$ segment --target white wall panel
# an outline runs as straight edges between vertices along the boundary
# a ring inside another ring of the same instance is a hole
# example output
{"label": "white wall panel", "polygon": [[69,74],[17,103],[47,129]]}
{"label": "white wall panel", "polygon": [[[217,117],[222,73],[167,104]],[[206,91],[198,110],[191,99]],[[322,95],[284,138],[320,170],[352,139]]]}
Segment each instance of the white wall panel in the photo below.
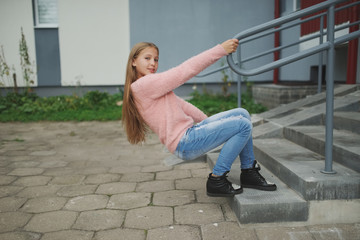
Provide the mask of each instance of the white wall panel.
{"label": "white wall panel", "polygon": [[117,85],[124,84],[126,63],[129,50],[129,7],[128,0],[58,0],[59,12],[59,30],[60,52],[62,75],[62,86],[77,85]]}
{"label": "white wall panel", "polygon": [[[23,79],[22,74],[20,62],[19,44],[21,37],[21,28],[22,26],[28,48],[28,52],[30,57],[31,62],[35,63],[33,71],[36,71],[36,63],[34,32],[33,24],[32,3],[30,0],[0,0],[0,43],[3,47],[6,60],[7,64],[11,67],[14,66],[17,76],[17,80],[18,86],[25,86],[25,83]],[[35,84],[30,86],[36,86],[37,82],[36,75],[34,75]],[[13,85],[12,81],[10,86],[14,86]]]}

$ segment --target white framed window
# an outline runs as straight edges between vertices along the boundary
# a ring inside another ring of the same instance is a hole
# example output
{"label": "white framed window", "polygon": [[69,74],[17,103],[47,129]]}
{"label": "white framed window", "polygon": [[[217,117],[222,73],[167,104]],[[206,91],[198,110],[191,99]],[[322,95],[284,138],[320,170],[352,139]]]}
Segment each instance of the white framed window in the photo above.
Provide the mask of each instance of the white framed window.
{"label": "white framed window", "polygon": [[301,10],[301,2],[300,1],[302,0],[293,0],[293,10],[294,12],[300,10]]}
{"label": "white framed window", "polygon": [[58,26],[58,9],[57,0],[34,0],[35,16],[35,27],[40,28],[57,28]]}

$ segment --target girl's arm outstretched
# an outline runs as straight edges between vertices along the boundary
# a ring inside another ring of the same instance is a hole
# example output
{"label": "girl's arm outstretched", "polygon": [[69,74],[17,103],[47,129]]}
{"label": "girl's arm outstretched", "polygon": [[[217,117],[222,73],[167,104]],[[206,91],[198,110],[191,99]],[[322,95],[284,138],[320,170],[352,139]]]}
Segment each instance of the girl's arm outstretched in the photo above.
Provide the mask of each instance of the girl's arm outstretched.
{"label": "girl's arm outstretched", "polygon": [[180,86],[193,77],[198,74],[206,68],[214,63],[222,57],[226,55],[235,51],[238,45],[238,39],[230,39],[187,60],[181,64],[167,71],[160,73],[147,75],[139,79],[132,84],[133,91],[139,91],[146,96],[154,99],[162,96]]}

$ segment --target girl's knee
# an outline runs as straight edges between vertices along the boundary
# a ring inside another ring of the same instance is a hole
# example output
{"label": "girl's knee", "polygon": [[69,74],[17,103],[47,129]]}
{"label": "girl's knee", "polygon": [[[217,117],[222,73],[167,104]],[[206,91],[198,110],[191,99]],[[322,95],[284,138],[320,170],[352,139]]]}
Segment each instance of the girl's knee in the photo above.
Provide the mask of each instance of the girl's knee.
{"label": "girl's knee", "polygon": [[243,134],[247,133],[250,136],[252,133],[252,124],[250,120],[246,118],[240,118],[240,121],[238,127],[239,125],[239,131],[243,133]]}
{"label": "girl's knee", "polygon": [[251,121],[250,113],[244,108],[236,108],[232,110],[232,112],[233,110],[235,114],[239,116],[239,115],[242,116]]}
{"label": "girl's knee", "polygon": [[238,113],[246,118],[251,121],[251,117],[250,114],[246,109],[242,108],[237,108],[236,111],[237,109]]}

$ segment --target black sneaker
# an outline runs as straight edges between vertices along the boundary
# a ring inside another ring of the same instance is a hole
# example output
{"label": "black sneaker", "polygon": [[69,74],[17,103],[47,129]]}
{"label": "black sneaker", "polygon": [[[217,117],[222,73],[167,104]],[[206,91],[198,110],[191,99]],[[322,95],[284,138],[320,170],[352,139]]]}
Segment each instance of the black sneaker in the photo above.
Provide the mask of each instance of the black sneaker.
{"label": "black sneaker", "polygon": [[266,181],[264,177],[259,173],[260,169],[260,165],[257,164],[257,161],[254,161],[253,166],[252,168],[248,169],[242,169],[241,172],[240,177],[241,185],[245,188],[252,188],[260,190],[269,191],[274,191],[278,188],[277,187],[274,183],[270,183]]}
{"label": "black sneaker", "polygon": [[212,176],[210,172],[207,182],[206,186],[207,188],[207,195],[213,197],[233,197],[234,195],[242,193],[243,191],[242,187],[238,188],[239,189],[234,189],[231,182],[227,179],[227,174],[230,172],[225,172],[222,176],[216,177]]}

